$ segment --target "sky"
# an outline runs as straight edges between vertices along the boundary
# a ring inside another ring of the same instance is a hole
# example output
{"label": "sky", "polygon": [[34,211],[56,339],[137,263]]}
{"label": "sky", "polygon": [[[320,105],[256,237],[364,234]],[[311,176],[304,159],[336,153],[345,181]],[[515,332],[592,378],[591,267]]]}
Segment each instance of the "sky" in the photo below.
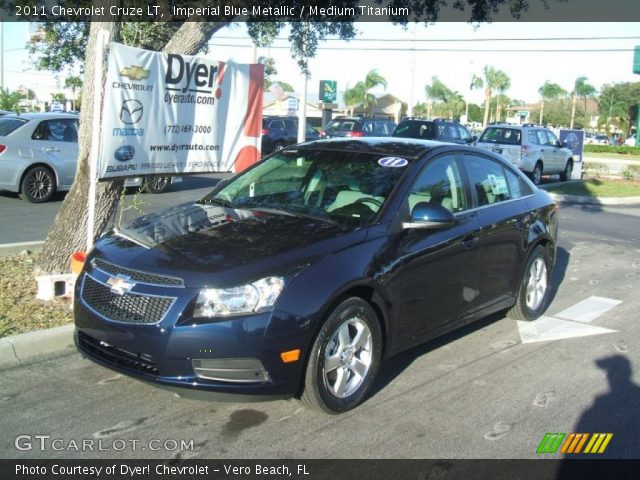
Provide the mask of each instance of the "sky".
{"label": "sky", "polygon": [[[607,82],[640,81],[640,76],[632,74],[633,48],[640,45],[640,23],[619,23],[503,22],[473,26],[469,24],[444,22],[427,26],[420,24],[410,25],[407,30],[389,23],[360,23],[355,24],[359,34],[353,41],[330,40],[321,44],[315,58],[310,61],[311,76],[308,85],[309,92],[317,92],[319,80],[337,80],[339,92],[363,79],[369,70],[376,69],[387,81],[386,91],[406,102],[418,103],[425,100],[425,87],[435,75],[448,86],[462,94],[468,102],[480,103],[484,100],[482,91],[468,91],[472,74],[481,75],[484,66],[489,65],[505,71],[511,79],[511,87],[506,93],[509,97],[531,103],[539,101],[538,90],[547,79],[570,91],[577,77],[584,76],[598,89]],[[22,85],[35,89],[57,91],[64,82],[64,76],[57,79],[49,73],[34,71],[25,47],[29,25],[22,23],[4,23],[3,27],[4,49],[4,85],[12,90]],[[244,23],[220,30],[211,40],[209,56],[216,60],[233,60],[240,63],[250,63],[254,56]],[[257,56],[273,57],[278,71],[276,78],[288,82],[298,91],[303,81],[297,65],[291,56],[285,31],[270,48],[258,48]],[[570,37],[582,40],[558,40]],[[625,37],[615,39],[601,37]]]}

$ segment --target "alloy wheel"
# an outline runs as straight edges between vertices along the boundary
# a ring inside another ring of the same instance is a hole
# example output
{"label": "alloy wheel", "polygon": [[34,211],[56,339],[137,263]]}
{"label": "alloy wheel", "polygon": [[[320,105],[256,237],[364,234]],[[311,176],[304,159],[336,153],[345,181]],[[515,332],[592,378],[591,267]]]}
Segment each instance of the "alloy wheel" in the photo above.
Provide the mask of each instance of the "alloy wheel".
{"label": "alloy wheel", "polygon": [[530,266],[526,288],[526,306],[533,311],[537,310],[543,302],[547,288],[547,269],[543,258],[538,257]]}

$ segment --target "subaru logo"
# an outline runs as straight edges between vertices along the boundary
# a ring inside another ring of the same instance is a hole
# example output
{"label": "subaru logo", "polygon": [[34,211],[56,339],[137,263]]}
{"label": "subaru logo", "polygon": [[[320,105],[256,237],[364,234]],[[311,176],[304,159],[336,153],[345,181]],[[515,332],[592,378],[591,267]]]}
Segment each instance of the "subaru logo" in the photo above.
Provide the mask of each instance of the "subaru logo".
{"label": "subaru logo", "polygon": [[110,277],[107,281],[107,285],[111,286],[111,292],[118,295],[122,295],[128,292],[136,285],[136,281],[131,281],[131,277],[126,275],[119,274],[114,277]]}
{"label": "subaru logo", "polygon": [[115,159],[121,162],[125,162],[131,160],[135,154],[135,149],[129,145],[125,145],[120,147],[115,151],[114,155]]}
{"label": "subaru logo", "polygon": [[131,125],[137,123],[142,119],[143,113],[143,107],[141,103],[137,100],[126,100],[122,105],[120,113],[120,120],[127,125]]}

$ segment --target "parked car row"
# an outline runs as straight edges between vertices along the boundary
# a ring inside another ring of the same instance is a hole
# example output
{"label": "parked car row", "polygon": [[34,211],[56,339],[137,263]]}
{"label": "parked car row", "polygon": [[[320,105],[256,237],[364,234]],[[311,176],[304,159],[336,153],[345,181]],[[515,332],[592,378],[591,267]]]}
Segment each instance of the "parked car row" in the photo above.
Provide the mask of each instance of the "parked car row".
{"label": "parked car row", "polygon": [[[27,113],[25,114],[9,114],[0,116],[0,190],[19,193],[23,199],[35,203],[41,203],[50,200],[56,191],[69,191],[75,177],[78,152],[78,132],[79,120],[77,115],[65,113]],[[150,177],[128,179],[125,183],[126,187],[141,186],[151,193],[160,193],[166,191],[173,181],[173,177],[161,176],[149,176]]]}

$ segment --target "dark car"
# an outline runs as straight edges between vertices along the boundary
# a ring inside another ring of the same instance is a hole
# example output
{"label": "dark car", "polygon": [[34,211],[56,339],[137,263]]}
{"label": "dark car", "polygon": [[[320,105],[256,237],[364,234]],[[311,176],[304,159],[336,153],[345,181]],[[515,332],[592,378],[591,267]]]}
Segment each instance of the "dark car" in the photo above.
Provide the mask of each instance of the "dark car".
{"label": "dark car", "polygon": [[457,122],[440,119],[429,120],[409,118],[401,121],[397,126],[392,134],[393,137],[411,138],[427,140],[433,140],[461,144],[468,144],[473,143],[476,139],[469,131],[466,127]]}
{"label": "dark car", "polygon": [[371,136],[382,137],[386,137],[391,135],[396,125],[395,123],[385,119],[378,118],[356,117],[338,117],[326,125],[326,127],[320,133],[320,138],[345,137],[366,137]]}
{"label": "dark car", "polygon": [[[264,116],[262,123],[262,154],[266,155],[290,145],[297,143],[298,131],[298,118],[291,116]],[[315,140],[319,138],[319,133],[311,126],[307,122],[305,132],[305,141]]]}
{"label": "dark car", "polygon": [[239,398],[247,396],[301,397],[307,404],[331,413],[346,411],[364,400],[383,359],[489,314],[509,308],[511,317],[531,321],[543,313],[549,300],[551,275],[556,255],[557,207],[546,192],[537,189],[520,171],[495,154],[471,147],[397,138],[322,140],[285,148],[219,186],[203,199],[141,217],[122,229],[105,234],[90,253],[75,288],[76,343],[83,354],[107,367],[185,393],[207,392]]}

